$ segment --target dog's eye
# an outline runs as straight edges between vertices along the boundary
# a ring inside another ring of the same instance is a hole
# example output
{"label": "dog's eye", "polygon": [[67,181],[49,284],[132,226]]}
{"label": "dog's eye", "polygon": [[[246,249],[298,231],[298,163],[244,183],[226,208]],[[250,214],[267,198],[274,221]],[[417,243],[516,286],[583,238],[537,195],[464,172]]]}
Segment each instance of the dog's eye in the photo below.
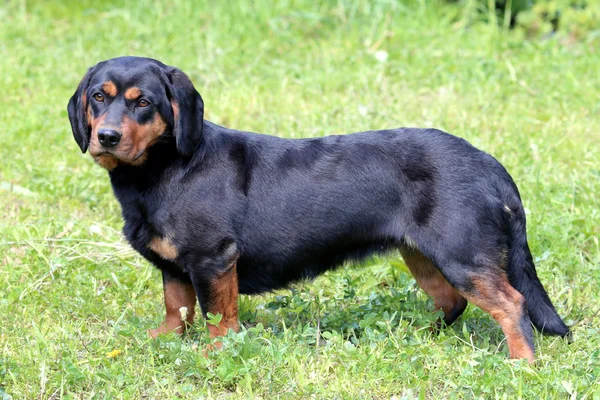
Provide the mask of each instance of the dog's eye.
{"label": "dog's eye", "polygon": [[146,107],[150,105],[149,101],[148,101],[145,99],[140,99],[138,102],[138,106],[141,107]]}
{"label": "dog's eye", "polygon": [[93,96],[93,97],[96,101],[101,103],[102,102],[104,101],[104,97],[103,94],[99,93],[95,93]]}

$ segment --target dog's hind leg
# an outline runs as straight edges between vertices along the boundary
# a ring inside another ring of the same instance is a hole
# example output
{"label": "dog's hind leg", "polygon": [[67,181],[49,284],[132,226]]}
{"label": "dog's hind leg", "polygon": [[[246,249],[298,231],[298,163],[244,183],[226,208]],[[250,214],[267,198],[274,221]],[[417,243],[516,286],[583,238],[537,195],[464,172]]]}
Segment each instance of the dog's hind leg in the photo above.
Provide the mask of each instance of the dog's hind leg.
{"label": "dog's hind leg", "polygon": [[433,298],[434,302],[434,309],[444,311],[444,323],[448,325],[452,324],[464,311],[467,305],[466,299],[457,292],[444,277],[438,269],[434,265],[432,261],[415,248],[406,246],[399,249],[407,266],[411,272],[417,283],[425,292]]}

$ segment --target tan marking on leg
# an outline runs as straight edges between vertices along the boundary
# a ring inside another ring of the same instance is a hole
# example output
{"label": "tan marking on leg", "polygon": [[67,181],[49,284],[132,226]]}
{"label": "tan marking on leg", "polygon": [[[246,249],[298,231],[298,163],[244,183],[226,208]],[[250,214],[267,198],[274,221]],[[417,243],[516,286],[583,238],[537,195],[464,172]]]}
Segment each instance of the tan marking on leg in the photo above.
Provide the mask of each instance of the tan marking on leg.
{"label": "tan marking on leg", "polygon": [[124,94],[124,97],[129,100],[135,100],[139,97],[141,96],[141,90],[137,87],[131,87],[127,89]]}
{"label": "tan marking on leg", "polygon": [[452,323],[463,312],[466,305],[466,300],[448,282],[430,260],[418,250],[414,248],[402,248],[401,253],[406,264],[417,283],[423,290],[434,299],[434,309],[444,311],[446,323]]}
{"label": "tan marking on leg", "polygon": [[[210,287],[210,298],[207,307],[207,312],[214,314],[221,314],[222,318],[218,325],[208,324],[209,333],[211,338],[214,338],[226,335],[228,330],[231,329],[236,332],[239,330],[238,319],[238,297],[239,293],[237,271],[237,264],[235,262],[230,268],[212,281]],[[215,346],[221,348],[221,343],[216,341]]]}
{"label": "tan marking on leg", "polygon": [[118,93],[116,85],[111,81],[105,81],[102,86],[102,90],[108,95],[112,97],[115,97]]}
{"label": "tan marking on leg", "polygon": [[192,324],[194,319],[196,299],[196,294],[192,284],[185,283],[174,280],[168,281],[164,284],[164,299],[166,310],[166,314],[165,321],[157,328],[148,331],[149,336],[153,338],[165,333],[174,332],[181,334],[186,330],[186,324]]}
{"label": "tan marking on leg", "polygon": [[477,277],[473,279],[474,289],[468,293],[461,293],[469,301],[476,305],[484,311],[490,313],[495,320],[499,323],[506,337],[510,356],[512,358],[526,358],[530,363],[534,361],[534,351],[521,327],[522,321],[524,317],[525,303],[525,298],[515,289],[510,284],[505,276],[498,275]]}
{"label": "tan marking on leg", "polygon": [[151,241],[148,247],[163,258],[167,260],[173,260],[177,259],[178,253],[177,249],[168,237],[160,238],[155,236]]}

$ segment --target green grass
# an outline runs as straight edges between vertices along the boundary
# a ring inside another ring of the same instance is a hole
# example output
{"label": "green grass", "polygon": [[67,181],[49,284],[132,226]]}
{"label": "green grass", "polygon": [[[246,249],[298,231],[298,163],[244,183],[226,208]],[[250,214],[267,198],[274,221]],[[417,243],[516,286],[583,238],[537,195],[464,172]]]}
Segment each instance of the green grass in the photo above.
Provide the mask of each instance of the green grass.
{"label": "green grass", "polygon": [[[591,39],[574,42],[559,38],[525,42],[519,33],[476,22],[472,8],[424,0],[408,2],[354,0],[216,1],[192,4],[178,0],[169,2],[133,1],[88,2],[3,2],[0,6],[0,140],[0,399],[113,398],[299,398],[600,398],[600,245],[600,83],[598,42]],[[198,322],[184,338],[171,336],[150,342],[145,330],[158,325],[163,315],[161,280],[157,271],[128,248],[121,236],[120,207],[112,195],[106,172],[80,152],[71,135],[65,104],[88,67],[100,60],[126,54],[155,57],[188,73],[205,99],[206,118],[227,126],[290,138],[404,126],[437,127],[459,135],[498,158],[517,180],[528,213],[529,237],[539,274],[560,314],[573,326],[574,343],[535,334],[538,360],[534,365],[508,360],[504,337],[491,317],[471,305],[456,324],[435,336],[428,328],[439,315],[431,311],[431,301],[419,291],[397,254],[371,260],[359,268],[346,267],[287,291],[241,299],[241,319],[246,329],[225,339],[224,350],[204,357],[201,350],[208,341],[203,320]],[[122,352],[111,359],[106,354],[116,349]]]}

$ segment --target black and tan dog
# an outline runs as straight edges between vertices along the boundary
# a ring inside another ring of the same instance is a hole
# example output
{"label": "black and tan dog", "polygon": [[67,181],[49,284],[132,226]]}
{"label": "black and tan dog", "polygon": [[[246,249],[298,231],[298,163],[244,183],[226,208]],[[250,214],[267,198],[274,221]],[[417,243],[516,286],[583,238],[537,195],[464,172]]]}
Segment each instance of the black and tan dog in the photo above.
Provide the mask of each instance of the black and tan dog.
{"label": "black and tan dog", "polygon": [[[219,326],[209,326],[211,337],[223,336],[228,329],[238,330],[237,311],[238,293],[254,294],[281,288],[297,280],[314,277],[349,260],[356,260],[373,253],[398,248],[417,282],[434,300],[435,308],[443,310],[448,325],[461,315],[469,301],[493,315],[505,333],[511,358],[535,359],[531,323],[542,332],[564,336],[570,332],[556,312],[536,274],[526,237],[525,214],[516,185],[499,162],[461,139],[434,129],[395,129],[309,139],[286,139],[225,128],[203,120],[203,100],[184,72],[148,58],[124,57],[98,63],[87,72],[69,103],[68,112],[74,136],[82,151],[88,150],[96,162],[108,170],[114,193],[121,204],[126,238],[136,250],[162,271],[167,320],[150,335],[182,330],[193,321],[196,298],[203,312],[223,315]],[[186,321],[182,321],[180,307],[187,307]]]}

